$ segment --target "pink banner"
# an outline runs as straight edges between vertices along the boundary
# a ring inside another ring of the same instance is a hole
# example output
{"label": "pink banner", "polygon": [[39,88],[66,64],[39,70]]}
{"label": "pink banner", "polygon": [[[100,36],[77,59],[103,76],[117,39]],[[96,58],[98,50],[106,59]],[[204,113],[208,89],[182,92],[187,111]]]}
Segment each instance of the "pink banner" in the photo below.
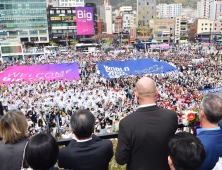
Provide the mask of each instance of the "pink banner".
{"label": "pink banner", "polygon": [[94,35],[94,22],[93,11],[93,7],[77,7],[75,8],[76,10],[76,15],[77,31],[77,35]]}
{"label": "pink banner", "polygon": [[47,64],[43,65],[23,66],[12,66],[7,68],[4,72],[0,73],[0,79],[6,84],[8,84],[12,82],[18,82],[23,80],[33,82],[39,81],[45,79],[46,81],[55,80],[57,81],[61,79],[64,80],[67,78],[69,81],[74,79],[78,80],[80,77],[79,78],[78,64],[76,63],[72,63],[68,64]]}

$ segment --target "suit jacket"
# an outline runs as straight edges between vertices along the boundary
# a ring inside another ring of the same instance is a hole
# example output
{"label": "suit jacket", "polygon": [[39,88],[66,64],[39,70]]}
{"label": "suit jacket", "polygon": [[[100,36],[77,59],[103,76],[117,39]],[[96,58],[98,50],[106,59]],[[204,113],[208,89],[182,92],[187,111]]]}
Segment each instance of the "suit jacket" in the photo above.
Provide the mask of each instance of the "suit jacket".
{"label": "suit jacket", "polygon": [[222,129],[218,130],[213,130],[201,131],[196,137],[200,139],[202,144],[203,144],[206,152],[206,158],[200,169],[201,170],[212,170],[215,166],[219,159],[219,157],[222,157]]}
{"label": "suit jacket", "polygon": [[127,163],[127,170],[166,170],[170,169],[168,163],[168,144],[169,140],[173,137],[178,126],[178,119],[176,114],[173,110],[161,109],[155,105],[155,106],[146,107],[140,108],[135,112],[120,121],[119,130],[118,142],[117,149],[115,154],[117,163],[122,165]]}
{"label": "suit jacket", "polygon": [[58,164],[60,168],[68,169],[81,170],[108,170],[108,166],[110,161],[113,156],[113,146],[111,141],[109,140],[102,140],[95,135],[93,135],[92,140],[85,142],[77,142],[77,141],[73,139],[69,144],[67,147],[60,149],[60,151],[58,159]]}

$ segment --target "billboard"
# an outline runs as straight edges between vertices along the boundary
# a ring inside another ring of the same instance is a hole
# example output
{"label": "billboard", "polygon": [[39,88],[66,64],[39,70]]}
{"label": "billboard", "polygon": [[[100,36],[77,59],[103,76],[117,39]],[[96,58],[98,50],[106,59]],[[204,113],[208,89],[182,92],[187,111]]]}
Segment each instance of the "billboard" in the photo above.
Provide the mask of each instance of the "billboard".
{"label": "billboard", "polygon": [[22,53],[22,47],[20,46],[3,46],[5,47],[1,47],[2,54],[19,53]]}
{"label": "billboard", "polygon": [[75,8],[76,10],[76,15],[77,31],[77,35],[94,35],[94,24],[93,11],[93,7],[77,7]]}
{"label": "billboard", "polygon": [[57,17],[51,17],[51,20],[61,20],[61,17],[59,16]]}

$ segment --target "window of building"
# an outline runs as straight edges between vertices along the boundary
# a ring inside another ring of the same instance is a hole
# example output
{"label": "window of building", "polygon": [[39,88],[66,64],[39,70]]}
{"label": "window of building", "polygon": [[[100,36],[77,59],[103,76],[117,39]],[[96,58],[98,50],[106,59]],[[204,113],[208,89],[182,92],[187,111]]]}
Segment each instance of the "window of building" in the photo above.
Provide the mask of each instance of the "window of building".
{"label": "window of building", "polygon": [[56,10],[56,14],[60,14],[60,10]]}
{"label": "window of building", "polygon": [[61,14],[65,14],[65,10],[61,10]]}
{"label": "window of building", "polygon": [[149,5],[149,2],[147,2],[147,5]]}
{"label": "window of building", "polygon": [[50,10],[50,14],[54,14],[54,10]]}
{"label": "window of building", "polygon": [[216,29],[217,28],[213,29],[216,30]]}
{"label": "window of building", "polygon": [[204,28],[200,29],[203,30],[203,29]]}
{"label": "window of building", "polygon": [[72,10],[72,13],[75,14],[76,12],[76,10]]}
{"label": "window of building", "polygon": [[38,38],[39,37],[30,37],[30,41],[35,42],[35,41],[39,41]]}
{"label": "window of building", "polygon": [[67,10],[67,14],[71,14],[71,10]]}
{"label": "window of building", "polygon": [[28,42],[30,40],[27,38],[21,38],[21,42]]}
{"label": "window of building", "polygon": [[207,28],[204,29],[207,30]]}
{"label": "window of building", "polygon": [[40,37],[40,41],[47,41],[47,37]]}

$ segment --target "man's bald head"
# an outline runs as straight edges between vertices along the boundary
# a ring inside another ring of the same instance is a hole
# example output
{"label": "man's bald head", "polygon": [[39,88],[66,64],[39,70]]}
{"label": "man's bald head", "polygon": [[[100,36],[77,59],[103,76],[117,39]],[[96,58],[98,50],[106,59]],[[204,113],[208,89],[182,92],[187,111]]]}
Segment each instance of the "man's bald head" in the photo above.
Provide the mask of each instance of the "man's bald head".
{"label": "man's bald head", "polygon": [[140,79],[139,80],[136,84],[136,91],[140,97],[141,98],[155,98],[156,92],[156,87],[154,82],[151,78],[145,77],[144,77]]}

